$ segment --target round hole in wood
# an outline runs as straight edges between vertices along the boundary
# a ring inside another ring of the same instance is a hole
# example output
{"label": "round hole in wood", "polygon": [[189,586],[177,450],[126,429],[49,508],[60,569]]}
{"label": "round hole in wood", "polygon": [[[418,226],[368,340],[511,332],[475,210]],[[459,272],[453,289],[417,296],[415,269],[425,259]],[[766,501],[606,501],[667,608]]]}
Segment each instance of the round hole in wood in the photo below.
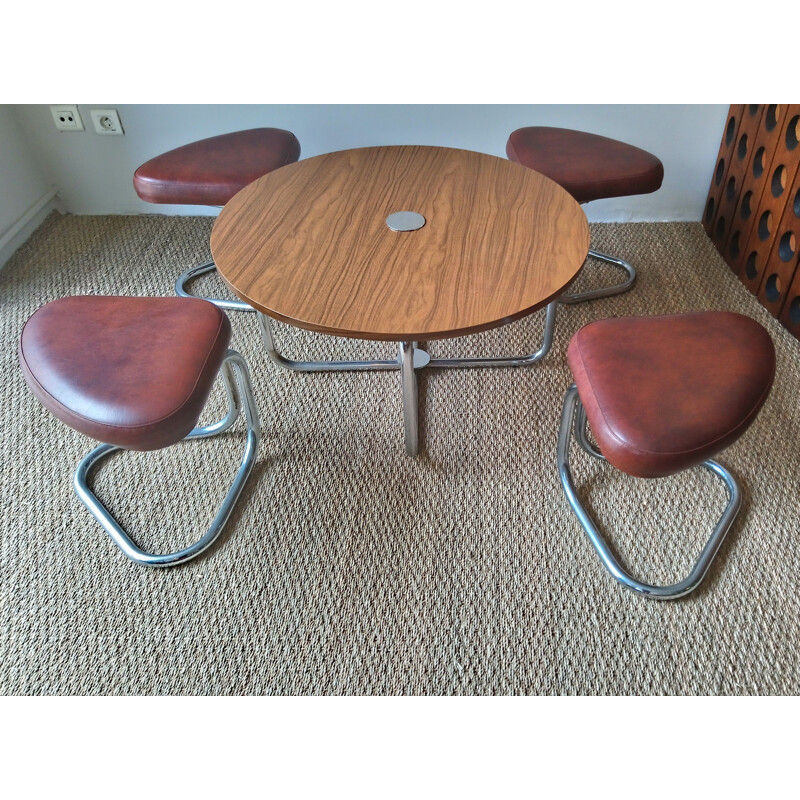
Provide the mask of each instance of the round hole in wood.
{"label": "round hole in wood", "polygon": [[716,231],[716,235],[718,239],[722,239],[724,235],[725,231],[725,217],[719,217],[717,221]]}
{"label": "round hole in wood", "polygon": [[739,159],[744,160],[747,154],[748,150],[748,141],[747,134],[743,134],[740,139],[738,144],[737,153]]}
{"label": "round hole in wood", "polygon": [[731,117],[727,125],[725,138],[725,142],[726,146],[730,146],[733,140],[735,133],[735,129],[736,125],[734,117]]}
{"label": "round hole in wood", "polygon": [[729,253],[731,257],[735,259],[739,257],[740,251],[740,232],[736,231],[731,238],[729,245]]}
{"label": "round hole in wood", "polygon": [[779,276],[776,274],[772,274],[768,278],[765,284],[765,296],[769,302],[773,303],[780,299],[781,293],[781,284]]}
{"label": "round hole in wood", "polygon": [[715,184],[720,185],[724,175],[725,164],[724,159],[720,159],[716,169],[715,178]]}
{"label": "round hole in wood", "polygon": [[765,149],[762,145],[755,153],[753,163],[753,175],[757,178],[763,174],[764,170],[764,163]]}
{"label": "round hole in wood", "polygon": [[793,210],[796,217],[800,218],[800,189],[799,189],[795,196],[793,204]]}
{"label": "round hole in wood", "polygon": [[788,314],[790,322],[794,325],[800,325],[800,296],[793,299],[790,305]]}
{"label": "round hole in wood", "polygon": [[795,115],[790,121],[787,128],[785,139],[786,146],[788,150],[792,150],[797,146],[800,141],[800,115]]}
{"label": "round hole in wood", "polygon": [[751,116],[755,116],[758,112],[760,107],[758,104],[751,104],[748,106],[748,110]]}
{"label": "round hole in wood", "polygon": [[742,198],[741,209],[740,211],[742,219],[748,219],[752,212],[752,206],[751,204],[753,195],[752,191],[747,191]]}
{"label": "round hole in wood", "polygon": [[783,262],[790,262],[796,254],[796,240],[795,235],[792,231],[788,231],[780,238],[779,249],[779,256]]}
{"label": "round hole in wood", "polygon": [[728,200],[732,200],[736,195],[736,181],[735,176],[731,176],[727,184],[726,189],[726,195]]}
{"label": "round hole in wood", "polygon": [[748,256],[745,267],[745,272],[748,279],[752,281],[758,276],[757,259],[757,252],[754,251]]}
{"label": "round hole in wood", "polygon": [[761,241],[765,241],[769,239],[772,229],[772,224],[773,218],[771,212],[768,210],[763,212],[758,223],[758,236]]}
{"label": "round hole in wood", "polygon": [[714,198],[709,198],[707,203],[705,215],[705,219],[708,224],[712,220],[714,211]]}
{"label": "round hole in wood", "polygon": [[783,165],[779,165],[773,173],[771,184],[772,195],[777,198],[782,194],[786,186],[786,169]]}
{"label": "round hole in wood", "polygon": [[779,116],[778,108],[776,104],[772,104],[768,106],[765,116],[765,125],[767,130],[770,131],[774,129],[778,123],[780,114]]}

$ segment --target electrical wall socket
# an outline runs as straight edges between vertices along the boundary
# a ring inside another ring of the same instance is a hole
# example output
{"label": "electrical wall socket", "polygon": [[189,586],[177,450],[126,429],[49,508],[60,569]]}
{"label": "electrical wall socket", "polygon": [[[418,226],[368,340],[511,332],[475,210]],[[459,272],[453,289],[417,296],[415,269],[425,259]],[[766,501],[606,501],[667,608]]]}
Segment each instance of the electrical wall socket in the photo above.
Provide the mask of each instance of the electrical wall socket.
{"label": "electrical wall socket", "polygon": [[124,131],[121,124],[118,113],[115,109],[98,109],[90,111],[95,131],[99,134],[108,135],[124,135]]}
{"label": "electrical wall socket", "polygon": [[77,105],[72,105],[61,104],[57,105],[51,105],[50,109],[57,129],[63,131],[84,131],[84,126],[78,110]]}

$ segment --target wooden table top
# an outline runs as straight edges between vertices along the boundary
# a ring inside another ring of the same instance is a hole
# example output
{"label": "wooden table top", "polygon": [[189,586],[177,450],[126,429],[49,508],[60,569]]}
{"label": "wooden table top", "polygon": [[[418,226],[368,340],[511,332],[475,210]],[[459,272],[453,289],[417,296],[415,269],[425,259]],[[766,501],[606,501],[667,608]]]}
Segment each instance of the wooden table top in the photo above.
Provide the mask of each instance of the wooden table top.
{"label": "wooden table top", "polygon": [[[538,309],[559,295],[578,273],[590,247],[588,223],[581,207],[566,191],[541,174],[501,158],[469,151],[428,146],[388,146],[348,150],[313,157],[277,169],[244,188],[225,205],[212,228],[211,251],[219,273],[237,296],[269,316],[302,328],[353,338],[395,341],[423,341],[469,334],[501,325]],[[414,231],[391,231],[385,218],[398,211],[416,211],[427,219],[423,227]]]}

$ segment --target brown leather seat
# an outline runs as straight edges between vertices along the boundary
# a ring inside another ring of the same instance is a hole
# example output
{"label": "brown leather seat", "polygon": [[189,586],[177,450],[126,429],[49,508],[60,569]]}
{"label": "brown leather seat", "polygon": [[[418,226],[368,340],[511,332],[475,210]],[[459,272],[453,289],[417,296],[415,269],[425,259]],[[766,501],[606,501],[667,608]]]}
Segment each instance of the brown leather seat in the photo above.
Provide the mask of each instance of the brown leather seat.
{"label": "brown leather seat", "polygon": [[738,439],[753,421],[770,392],[775,370],[775,350],[769,334],[753,319],[731,312],[710,311],[671,315],[604,319],[585,326],[573,337],[568,349],[568,362],[599,449],[612,465],[631,475],[648,478],[669,475],[704,462]]}
{"label": "brown leather seat", "polygon": [[44,305],[32,315],[24,327],[18,347],[23,374],[34,395],[53,414],[75,430],[102,442],[133,450],[155,450],[181,441],[196,425],[226,353],[231,333],[230,323],[224,312],[206,300],[186,298],[77,296],[55,300]]}
{"label": "brown leather seat", "polygon": [[508,158],[550,178],[564,188],[581,204],[598,199],[649,193],[656,191],[661,185],[664,173],[663,166],[657,157],[635,146],[592,133],[553,127],[524,127],[512,132],[507,142],[506,149]]}
{"label": "brown leather seat", "polygon": [[149,203],[223,206],[240,190],[258,178],[280,167],[298,160],[300,155],[300,145],[296,137],[289,131],[273,128],[256,128],[212,137],[179,147],[149,160],[136,170],[132,181],[139,198]]}

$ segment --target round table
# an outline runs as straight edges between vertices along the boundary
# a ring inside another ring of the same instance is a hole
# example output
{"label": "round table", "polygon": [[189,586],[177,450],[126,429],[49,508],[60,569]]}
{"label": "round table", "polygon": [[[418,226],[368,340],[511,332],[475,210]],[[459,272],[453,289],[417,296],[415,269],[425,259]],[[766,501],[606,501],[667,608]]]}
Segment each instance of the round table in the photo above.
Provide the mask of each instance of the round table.
{"label": "round table", "polygon": [[[532,362],[542,355],[492,359],[431,359],[417,343],[479,332],[517,319],[547,305],[551,336],[555,301],[581,269],[589,248],[588,222],[579,204],[556,183],[534,171],[501,158],[459,149],[422,146],[384,146],[341,151],[318,156],[281,167],[246,186],[225,205],[212,228],[211,251],[219,273],[236,295],[258,310],[269,354],[282,365],[305,370],[358,369],[401,369],[407,452],[418,452],[416,371],[426,366],[496,366]],[[299,327],[341,337],[399,342],[397,361],[331,362],[292,362],[276,353],[268,317]],[[400,218],[411,219],[413,230],[397,230],[397,212],[413,212]]]}

